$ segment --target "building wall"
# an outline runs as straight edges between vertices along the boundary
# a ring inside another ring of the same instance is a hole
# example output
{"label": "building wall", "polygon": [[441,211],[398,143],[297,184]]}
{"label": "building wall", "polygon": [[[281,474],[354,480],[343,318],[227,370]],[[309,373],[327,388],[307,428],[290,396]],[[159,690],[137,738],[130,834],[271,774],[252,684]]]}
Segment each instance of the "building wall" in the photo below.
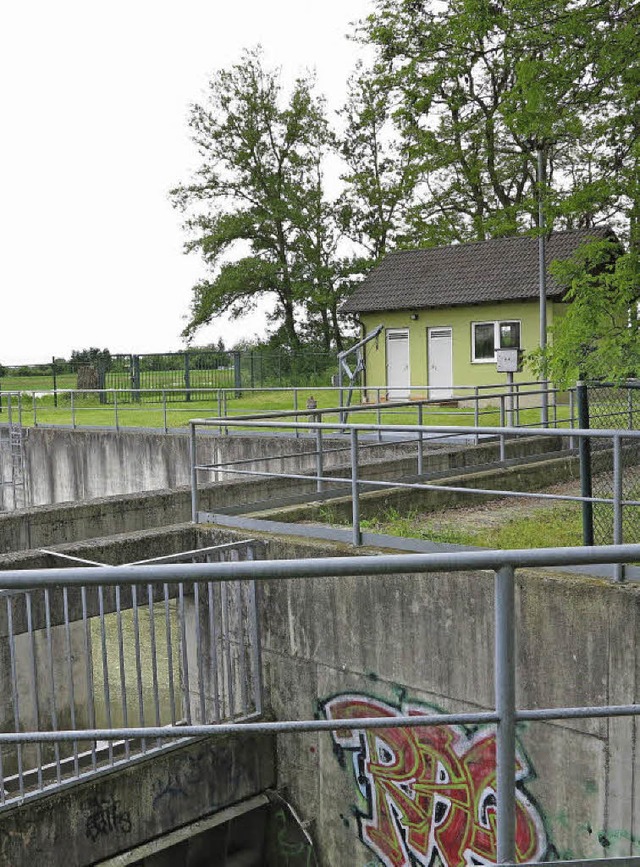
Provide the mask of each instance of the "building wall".
{"label": "building wall", "polygon": [[[367,334],[382,322],[386,328],[409,328],[410,384],[416,386],[428,385],[428,328],[433,327],[451,327],[453,342],[453,384],[457,386],[491,385],[506,381],[506,374],[497,374],[495,362],[472,362],[471,327],[472,322],[515,320],[521,321],[521,346],[527,352],[536,348],[539,340],[539,307],[537,301],[525,302],[509,302],[438,309],[409,310],[362,314],[360,318]],[[367,385],[372,387],[387,385],[385,332],[376,341],[372,341],[366,346]],[[552,302],[547,302],[547,324],[551,326],[558,311],[563,305]],[[521,382],[530,381],[534,378],[531,371],[526,369],[515,375],[515,380]],[[418,315],[417,321],[410,318],[413,313]],[[418,397],[419,391],[411,395]]]}

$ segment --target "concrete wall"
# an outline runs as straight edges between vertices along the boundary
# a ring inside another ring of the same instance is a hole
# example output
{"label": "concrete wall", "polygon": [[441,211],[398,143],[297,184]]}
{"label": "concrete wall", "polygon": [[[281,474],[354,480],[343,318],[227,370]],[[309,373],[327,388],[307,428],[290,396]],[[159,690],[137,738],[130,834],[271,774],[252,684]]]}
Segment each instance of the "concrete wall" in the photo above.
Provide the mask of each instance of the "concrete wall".
{"label": "concrete wall", "polygon": [[[71,430],[59,428],[30,428],[25,431],[25,463],[28,497],[31,506],[54,503],[83,501],[94,498],[153,490],[172,489],[190,483],[189,439],[187,433],[175,432],[164,433],[144,430],[131,431]],[[212,434],[199,436],[197,460],[201,463],[242,462],[240,469],[279,472],[295,469],[296,473],[315,470],[315,437],[288,438],[252,435],[219,436]],[[345,438],[326,438],[325,469],[349,464],[349,445]],[[375,460],[392,459],[407,452],[407,446],[401,443],[375,447]],[[0,490],[4,498],[2,509],[14,508],[12,491],[8,488]],[[215,479],[245,479],[247,477],[221,471]],[[200,482],[213,481],[213,474],[200,473]],[[7,466],[5,478],[11,477]]]}
{"label": "concrete wall", "polygon": [[[347,696],[347,705],[364,700],[371,715],[394,714],[411,705],[453,712],[493,708],[493,578],[489,573],[266,582],[262,587],[264,663],[269,695],[276,717],[327,716],[330,700]],[[481,756],[492,766],[493,731],[486,727],[473,734],[451,727],[446,741],[428,740],[428,732],[404,734],[395,742],[388,731],[369,741],[354,728],[351,739],[312,734],[281,736],[278,749],[278,775],[305,819],[310,821],[324,867],[373,867],[384,853],[396,865],[416,864],[402,848],[399,824],[421,836],[409,819],[431,828],[430,847],[438,843],[448,864],[456,863],[453,838],[463,839],[481,858],[492,854],[495,839],[473,814],[473,799],[491,780],[491,770],[478,777]],[[522,851],[529,845],[564,858],[640,854],[640,750],[637,744],[637,721],[621,718],[532,724],[519,727],[521,780],[518,838]],[[640,589],[577,576],[561,576],[539,571],[517,573],[518,706],[528,707],[638,703],[640,678]],[[269,543],[270,556],[318,556],[319,548],[281,541]],[[447,803],[459,830],[434,821],[435,799]],[[462,788],[453,793],[435,776],[438,760],[451,778],[457,768]],[[402,794],[417,778],[425,787],[414,801]],[[346,554],[339,546],[325,546],[321,553]],[[396,812],[407,811],[403,819],[392,816],[390,801]],[[384,754],[384,735],[392,748]]]}
{"label": "concrete wall", "polygon": [[275,766],[272,741],[269,737],[249,736],[195,742],[130,766],[115,774],[96,778],[84,784],[0,814],[0,863],[4,865],[46,865],[50,867],[86,867],[254,795],[275,784]]}
{"label": "concrete wall", "polygon": [[[433,708],[454,712],[493,708],[493,577],[489,572],[462,573],[264,582],[259,586],[266,695],[276,718],[305,718],[361,708],[391,716],[406,708]],[[437,844],[446,865],[458,864],[455,843],[463,840],[470,853],[490,860],[495,842],[492,826],[493,730],[484,726],[474,733],[450,726],[439,741],[430,731],[403,732],[396,741],[388,730],[371,739],[359,733],[355,722],[350,737],[321,734],[288,734],[278,738],[277,777],[312,832],[323,867],[373,867],[377,864],[413,865],[411,847],[422,857]],[[541,856],[570,858],[640,854],[640,760],[636,720],[622,718],[530,724],[519,728],[519,846]],[[640,700],[640,587],[538,570],[517,572],[517,640],[518,705],[525,708],[567,705],[631,704]],[[350,546],[268,537],[266,550],[271,558],[351,555]],[[95,558],[115,562],[124,538],[97,543]],[[229,541],[242,535],[213,528],[198,537],[210,543]],[[134,536],[139,553],[162,536],[162,531]],[[87,820],[78,799],[64,808],[74,812],[76,830]],[[22,824],[0,836],[27,835],[29,826]],[[89,558],[93,543],[85,542],[74,550]],[[30,832],[37,844],[48,832],[37,827]],[[32,554],[14,555],[26,567]]]}
{"label": "concrete wall", "polygon": [[[116,434],[107,432],[98,434],[55,430],[51,431],[29,431],[29,442],[34,458],[48,467],[47,472],[37,478],[38,496],[44,499],[64,490],[70,498],[73,493],[71,481],[79,477],[76,470],[94,441],[103,453],[119,456],[112,461],[105,458],[102,471],[106,474],[102,484],[95,475],[93,490],[115,487],[127,462],[153,462],[155,445],[163,455],[174,454],[181,469],[172,471],[175,483],[171,489],[133,490],[107,496],[108,490],[90,500],[85,499],[82,487],[75,491],[75,501],[43,505],[0,513],[0,553],[43,547],[191,521],[191,504],[186,453],[179,456],[186,445],[186,438],[143,433]],[[240,504],[262,502],[316,491],[316,482],[275,476],[248,479],[243,476],[211,483],[201,482],[199,508],[204,511],[220,510]],[[309,471],[316,458],[304,451],[312,446],[307,440],[243,437],[221,437],[216,448],[228,450],[231,460],[235,455],[258,460],[273,447],[276,457],[270,462],[260,463],[261,468],[270,464],[275,473]],[[416,473],[416,444],[392,443],[359,450],[360,463],[367,467],[366,479],[395,478]],[[474,446],[425,446],[424,472],[438,472],[471,467],[498,460],[498,444],[494,442]],[[506,444],[507,458],[557,450],[561,443],[554,437],[513,440]],[[338,475],[351,473],[343,450],[330,452],[326,457],[325,469]],[[295,462],[282,457],[285,448],[299,455]],[[60,462],[55,457],[60,449],[68,459]],[[157,469],[168,468],[166,461],[160,461]],[[161,484],[162,478],[147,482]],[[334,447],[345,448],[340,440]]]}

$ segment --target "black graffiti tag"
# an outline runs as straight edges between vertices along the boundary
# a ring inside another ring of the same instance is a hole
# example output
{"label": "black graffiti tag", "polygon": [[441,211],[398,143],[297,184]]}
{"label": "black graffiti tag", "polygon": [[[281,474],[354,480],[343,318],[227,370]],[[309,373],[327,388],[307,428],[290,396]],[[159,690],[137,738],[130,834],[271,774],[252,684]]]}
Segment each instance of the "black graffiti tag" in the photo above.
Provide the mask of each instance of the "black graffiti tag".
{"label": "black graffiti tag", "polygon": [[95,798],[87,803],[88,814],[86,819],[85,832],[87,837],[94,843],[99,837],[109,835],[113,833],[130,833],[132,826],[130,811],[120,809],[120,802],[111,794],[101,799]]}

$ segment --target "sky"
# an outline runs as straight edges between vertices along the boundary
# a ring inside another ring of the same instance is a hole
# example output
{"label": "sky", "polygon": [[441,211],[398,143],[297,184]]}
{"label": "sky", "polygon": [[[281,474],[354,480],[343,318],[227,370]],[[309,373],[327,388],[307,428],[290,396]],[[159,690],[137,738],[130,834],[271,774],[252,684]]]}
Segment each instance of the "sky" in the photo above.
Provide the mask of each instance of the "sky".
{"label": "sky", "polygon": [[[343,102],[346,80],[358,57],[358,47],[346,38],[352,23],[370,12],[370,0],[324,0],[314,3],[297,0],[109,0],[26,0],[5,5],[0,20],[0,300],[0,364],[39,363],[93,346],[117,353],[179,351],[193,284],[206,273],[196,255],[185,256],[181,216],[170,204],[167,191],[188,179],[198,160],[186,127],[189,105],[203,99],[210,74],[239,60],[243,49],[262,44],[268,66],[281,66],[286,79],[306,70],[316,70],[319,91],[325,94],[331,111]],[[227,344],[265,332],[263,313],[239,322],[219,320],[199,331],[193,343],[200,346],[222,337]]]}

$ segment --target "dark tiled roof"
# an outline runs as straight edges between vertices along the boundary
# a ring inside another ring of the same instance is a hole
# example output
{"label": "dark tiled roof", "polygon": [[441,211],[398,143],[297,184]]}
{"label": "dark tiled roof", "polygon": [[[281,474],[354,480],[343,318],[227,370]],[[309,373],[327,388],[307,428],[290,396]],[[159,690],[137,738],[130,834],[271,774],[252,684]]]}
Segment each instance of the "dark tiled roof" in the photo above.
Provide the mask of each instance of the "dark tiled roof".
{"label": "dark tiled roof", "polygon": [[[486,241],[390,253],[365,279],[342,307],[342,312],[351,313],[473,304],[500,301],[533,299],[538,297],[539,289],[538,263],[538,238],[526,236],[517,236]],[[552,260],[568,258],[587,239],[600,239],[612,234],[608,227],[554,233],[547,239],[546,252],[547,269]],[[547,292],[548,298],[561,297],[567,289],[559,286],[548,274]]]}

